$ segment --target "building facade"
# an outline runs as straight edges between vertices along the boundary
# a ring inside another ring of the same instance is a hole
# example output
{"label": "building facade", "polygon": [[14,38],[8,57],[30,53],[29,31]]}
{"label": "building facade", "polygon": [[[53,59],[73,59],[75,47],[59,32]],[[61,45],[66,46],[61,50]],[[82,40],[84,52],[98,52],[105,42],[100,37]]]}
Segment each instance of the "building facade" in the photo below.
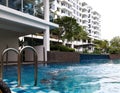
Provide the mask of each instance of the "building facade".
{"label": "building facade", "polygon": [[[45,49],[45,53],[50,50],[50,47],[49,30],[52,28],[58,27],[58,25],[53,23],[49,21],[49,3],[53,0],[0,0],[0,42],[1,40],[0,47],[0,52],[1,54],[3,50],[9,47],[16,48],[17,50],[19,46],[18,39],[21,36],[42,32],[43,32],[43,46]],[[11,54],[9,56],[10,59],[9,60],[13,61],[15,60],[15,56]],[[47,57],[44,59],[47,60]]]}
{"label": "building facade", "polygon": [[[95,40],[94,39],[100,40],[101,38],[100,20],[100,16],[101,18],[100,14],[93,10],[91,6],[90,6],[85,2],[80,1],[82,0],[54,0],[54,1],[50,3],[50,11],[51,15],[55,20],[58,17],[66,16],[75,18],[77,22],[78,24],[79,22],[79,25],[83,26],[83,27],[88,34],[88,35],[91,39],[91,41]],[[87,40],[85,41],[77,41],[70,43],[73,45],[70,45],[74,47],[72,48],[76,48],[73,46],[79,46],[77,45],[81,46],[77,48],[80,48],[76,50],[83,51],[83,47],[84,49],[88,48],[88,50],[93,51],[92,42],[87,41],[89,40]]]}
{"label": "building facade", "polygon": [[78,23],[84,27],[86,32],[88,32],[89,36],[91,36],[91,38],[100,39],[101,35],[100,26],[100,16],[101,18],[100,14],[93,10],[91,6],[90,6],[85,2],[80,1],[82,0],[54,0],[54,1],[50,3],[50,8],[52,17],[55,19],[58,17],[67,16],[75,18]]}

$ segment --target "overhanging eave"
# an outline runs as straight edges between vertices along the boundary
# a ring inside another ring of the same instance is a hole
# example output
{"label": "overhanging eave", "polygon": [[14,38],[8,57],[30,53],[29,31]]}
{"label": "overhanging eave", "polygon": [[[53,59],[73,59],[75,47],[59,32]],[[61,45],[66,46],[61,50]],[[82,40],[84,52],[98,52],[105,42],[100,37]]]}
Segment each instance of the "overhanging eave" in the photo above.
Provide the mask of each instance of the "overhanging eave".
{"label": "overhanging eave", "polygon": [[18,28],[19,29],[20,27],[22,31],[26,31],[26,28],[30,28],[31,30],[33,28],[32,32],[33,30],[36,31],[34,30],[38,31],[42,29],[44,29],[42,30],[46,29],[46,27],[54,28],[59,27],[57,24],[44,20],[28,14],[24,13],[20,11],[15,10],[2,5],[0,5],[0,23],[1,25],[5,25],[5,22],[7,22],[6,26],[12,25],[13,29],[15,27],[17,28],[16,30],[16,32]]}

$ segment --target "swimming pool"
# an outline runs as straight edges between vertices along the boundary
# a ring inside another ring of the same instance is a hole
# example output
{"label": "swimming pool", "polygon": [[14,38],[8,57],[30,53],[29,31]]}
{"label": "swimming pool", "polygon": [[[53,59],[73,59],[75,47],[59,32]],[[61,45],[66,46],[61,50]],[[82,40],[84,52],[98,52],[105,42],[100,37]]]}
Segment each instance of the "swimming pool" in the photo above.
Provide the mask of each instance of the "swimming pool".
{"label": "swimming pool", "polygon": [[17,85],[17,67],[15,66],[10,66],[4,67],[4,80],[9,86],[13,93],[120,93],[120,60],[90,60],[92,61],[88,61],[78,64],[51,64],[47,66],[43,66],[39,65],[38,73],[38,82],[36,88],[34,85],[33,87],[34,81],[34,76],[33,71],[34,66],[32,65],[22,65],[22,72],[21,77],[22,83],[22,87],[16,87]]}

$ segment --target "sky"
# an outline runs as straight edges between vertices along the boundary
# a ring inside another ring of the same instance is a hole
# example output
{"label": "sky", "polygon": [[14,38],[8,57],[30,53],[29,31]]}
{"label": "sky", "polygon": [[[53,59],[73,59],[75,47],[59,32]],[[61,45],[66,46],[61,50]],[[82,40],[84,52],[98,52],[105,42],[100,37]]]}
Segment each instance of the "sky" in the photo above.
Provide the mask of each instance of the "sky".
{"label": "sky", "polygon": [[119,11],[120,7],[120,1],[118,0],[112,1],[114,0],[82,0],[84,1],[93,8],[93,10],[97,11],[101,16],[101,24],[100,22],[101,26],[101,38],[104,39],[108,40],[109,42],[113,37],[118,36],[120,36],[120,9]]}

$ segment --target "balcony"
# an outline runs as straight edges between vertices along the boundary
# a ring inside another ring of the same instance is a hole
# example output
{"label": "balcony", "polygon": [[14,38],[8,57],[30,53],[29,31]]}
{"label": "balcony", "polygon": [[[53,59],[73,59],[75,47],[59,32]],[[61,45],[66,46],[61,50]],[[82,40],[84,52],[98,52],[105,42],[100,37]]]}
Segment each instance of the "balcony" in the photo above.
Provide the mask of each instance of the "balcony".
{"label": "balcony", "polygon": [[63,2],[64,4],[64,2],[68,4],[72,5],[72,2],[68,0],[61,0],[61,2]]}
{"label": "balcony", "polygon": [[70,7],[69,9],[68,6],[63,5],[62,4],[61,9],[64,9],[70,12],[72,12],[72,8]]}

